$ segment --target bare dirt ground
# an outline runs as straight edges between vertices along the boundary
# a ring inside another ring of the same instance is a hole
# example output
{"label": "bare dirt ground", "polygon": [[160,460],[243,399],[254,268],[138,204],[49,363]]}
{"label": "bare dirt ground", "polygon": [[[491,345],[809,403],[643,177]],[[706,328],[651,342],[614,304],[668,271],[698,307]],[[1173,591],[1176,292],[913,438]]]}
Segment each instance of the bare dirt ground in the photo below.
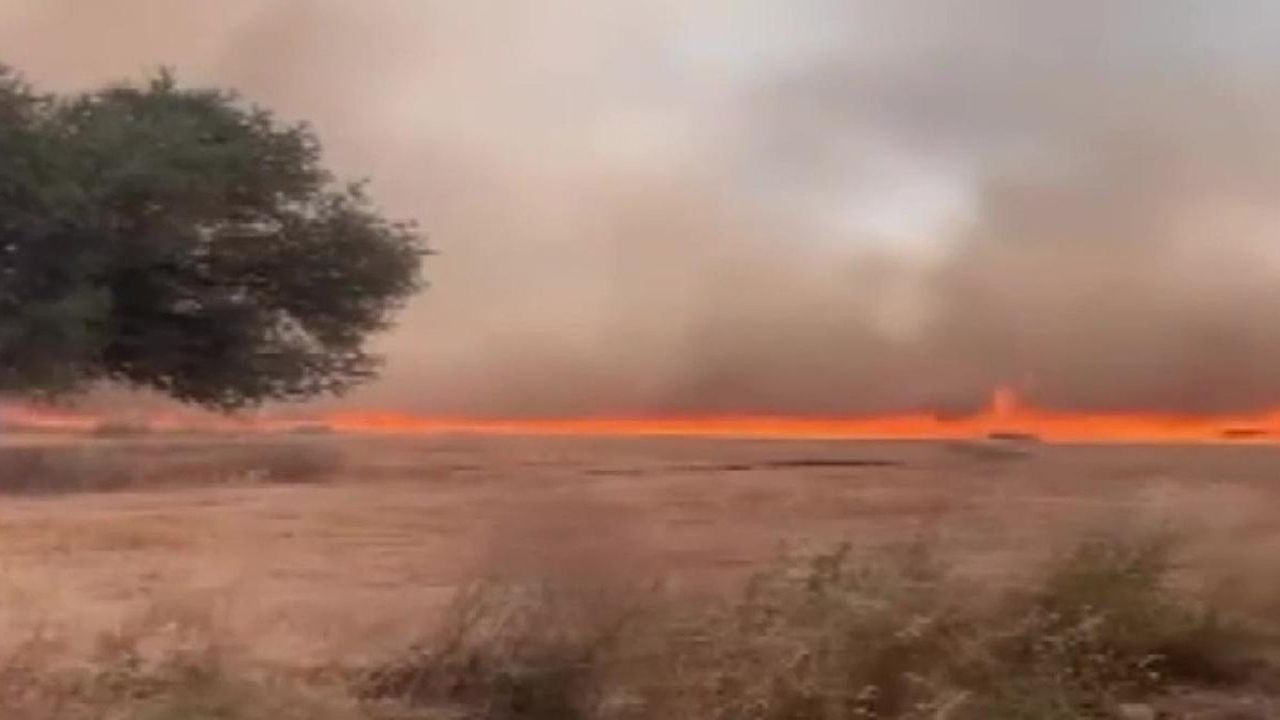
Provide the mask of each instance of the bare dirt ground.
{"label": "bare dirt ground", "polygon": [[[1268,446],[1106,447],[962,443],[786,442],[663,439],[427,438],[298,437],[276,440],[303,459],[319,453],[332,468],[312,482],[274,483],[242,463],[219,484],[140,486],[107,491],[0,496],[0,637],[25,637],[36,629],[67,640],[69,650],[131,622],[202,624],[259,659],[301,665],[382,653],[428,628],[457,587],[478,578],[518,574],[623,582],[662,581],[697,590],[739,577],[777,554],[780,544],[851,542],[860,547],[926,534],[961,562],[999,582],[1002,567],[1052,551],[1055,539],[1093,528],[1171,527],[1186,538],[1190,580],[1249,612],[1280,612],[1280,583],[1272,567],[1280,552],[1280,448]],[[190,439],[179,441],[142,438],[61,441],[55,452],[79,453],[91,472],[97,457],[128,458],[141,467],[178,444],[209,457],[239,453],[258,440]]]}

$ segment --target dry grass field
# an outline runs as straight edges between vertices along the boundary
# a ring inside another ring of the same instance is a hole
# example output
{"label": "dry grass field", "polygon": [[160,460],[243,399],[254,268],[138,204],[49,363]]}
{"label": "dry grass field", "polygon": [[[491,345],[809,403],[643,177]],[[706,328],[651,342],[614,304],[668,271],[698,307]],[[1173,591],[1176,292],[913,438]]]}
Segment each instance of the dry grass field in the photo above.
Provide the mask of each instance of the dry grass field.
{"label": "dry grass field", "polygon": [[[1179,593],[1262,627],[1280,612],[1280,448],[1268,446],[1057,446],[1011,443],[913,443],[459,437],[404,438],[301,435],[252,437],[191,437],[11,438],[0,449],[0,637],[9,667],[53,677],[55,668],[84,668],[124,652],[137,673],[144,657],[166,657],[193,647],[254,677],[321,677],[393,658],[452,623],[467,587],[542,587],[591,596],[600,609],[647,592],[690,605],[734,595],[751,574],[773,567],[779,557],[807,557],[847,545],[854,563],[905,547],[923,547],[964,581],[975,598],[1019,587],[1029,570],[1060,558],[1085,537],[1120,543],[1151,537],[1172,538],[1171,582]],[[278,710],[147,710],[113,701],[98,714],[29,697],[4,717],[293,717]],[[830,718],[880,715],[738,712],[725,709],[724,717]],[[491,708],[473,717],[554,717],[567,713],[497,712]],[[1067,714],[991,712],[990,717],[1075,717]]]}

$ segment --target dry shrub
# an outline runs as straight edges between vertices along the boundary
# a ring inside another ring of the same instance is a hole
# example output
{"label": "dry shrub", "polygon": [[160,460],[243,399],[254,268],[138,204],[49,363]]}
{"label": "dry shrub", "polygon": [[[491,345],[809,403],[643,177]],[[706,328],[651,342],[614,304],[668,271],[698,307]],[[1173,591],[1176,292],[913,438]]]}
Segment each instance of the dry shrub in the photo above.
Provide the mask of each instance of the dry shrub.
{"label": "dry shrub", "polygon": [[513,585],[482,584],[463,592],[453,606],[439,636],[361,674],[355,688],[363,699],[424,708],[453,716],[491,720],[572,720],[596,717],[610,656],[616,651],[629,618],[619,607],[607,610],[595,599],[582,595],[580,585],[567,594],[557,587],[537,584]]}
{"label": "dry shrub", "polygon": [[566,718],[698,720],[844,720],[872,718],[979,720],[1112,717],[1120,703],[1151,700],[1176,686],[1249,683],[1254,669],[1242,656],[1250,648],[1239,631],[1172,585],[1171,545],[1162,539],[1091,539],[1057,557],[1026,588],[987,590],[951,573],[925,543],[860,557],[845,546],[830,552],[790,558],[752,580],[738,598],[711,606],[655,594],[629,612],[612,614],[604,623],[592,597],[565,597],[548,590],[487,590],[466,597],[440,637],[362,675],[356,689],[363,698],[453,717],[502,720]]}
{"label": "dry shrub", "polygon": [[198,613],[175,612],[157,605],[100,638],[96,654],[73,662],[63,652],[62,643],[45,634],[35,634],[0,660],[0,718],[20,720],[355,720],[360,717],[349,697],[295,679],[254,670],[226,646],[216,623]]}
{"label": "dry shrub", "polygon": [[968,610],[941,587],[949,580],[925,545],[913,545],[870,560],[854,561],[848,546],[807,558],[795,557],[753,579],[739,599],[700,617],[684,621],[666,655],[676,660],[657,684],[646,689],[649,704],[677,717],[786,719],[823,718],[896,717],[934,700],[945,665],[965,653],[963,631]]}
{"label": "dry shrub", "polygon": [[1052,560],[1032,589],[1005,597],[984,629],[982,673],[970,679],[974,697],[962,718],[1055,718],[1114,717],[1114,709],[1122,703],[1148,699],[1181,684],[1211,685],[1242,684],[1252,679],[1256,647],[1243,625],[1228,621],[1174,585],[1174,544],[1168,535],[1089,538]]}

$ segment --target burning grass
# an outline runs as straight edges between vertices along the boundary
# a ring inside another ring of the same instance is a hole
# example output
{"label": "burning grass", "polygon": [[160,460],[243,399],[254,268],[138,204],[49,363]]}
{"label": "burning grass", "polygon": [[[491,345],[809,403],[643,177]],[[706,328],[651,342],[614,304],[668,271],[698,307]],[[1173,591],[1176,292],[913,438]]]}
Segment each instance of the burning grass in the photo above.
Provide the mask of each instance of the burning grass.
{"label": "burning grass", "polygon": [[8,429],[37,434],[78,435],[119,438],[150,434],[245,433],[268,435],[348,433],[358,435],[421,436],[464,434],[487,436],[588,437],[667,437],[741,439],[872,439],[977,441],[983,440],[1030,445],[1041,441],[1089,443],[1275,443],[1280,437],[1280,408],[1241,414],[1199,414],[1136,409],[1127,411],[1070,411],[1030,405],[1011,387],[996,387],[988,405],[965,415],[924,408],[894,413],[830,416],[750,414],[599,415],[547,417],[437,416],[377,411],[342,410],[312,417],[291,417],[262,414],[234,418],[182,411],[118,415],[44,406],[0,404],[0,423]]}

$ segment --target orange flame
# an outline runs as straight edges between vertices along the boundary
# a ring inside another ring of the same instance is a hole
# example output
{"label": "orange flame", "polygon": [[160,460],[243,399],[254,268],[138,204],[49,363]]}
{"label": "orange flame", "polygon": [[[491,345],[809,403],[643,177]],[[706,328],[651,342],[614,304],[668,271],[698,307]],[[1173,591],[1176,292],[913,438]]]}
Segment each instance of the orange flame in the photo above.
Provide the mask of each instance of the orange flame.
{"label": "orange flame", "polygon": [[1280,408],[1253,414],[1199,415],[1149,411],[1117,412],[1073,412],[1042,409],[1025,404],[1011,387],[997,388],[988,407],[965,417],[926,412],[836,417],[748,415],[708,415],[533,418],[485,418],[430,416],[374,411],[344,411],[303,419],[268,416],[233,418],[176,413],[149,415],[131,420],[64,410],[11,405],[0,407],[0,428],[79,433],[117,429],[162,432],[288,432],[315,428],[355,434],[465,434],[563,436],[671,436],[717,438],[840,439],[967,439],[992,437],[1035,438],[1051,442],[1180,443],[1235,441],[1274,441],[1280,438]]}
{"label": "orange flame", "polygon": [[987,409],[967,416],[951,417],[926,412],[844,417],[740,415],[526,419],[489,419],[428,417],[405,414],[369,412],[340,412],[323,420],[334,429],[347,432],[421,434],[462,433],[536,435],[737,437],[812,439],[963,439],[993,437],[1028,437],[1057,442],[1161,442],[1165,443],[1270,440],[1280,437],[1280,409],[1257,414],[1223,415],[1200,415],[1154,412],[1085,413],[1044,410],[1025,405],[1011,387],[997,388]]}

